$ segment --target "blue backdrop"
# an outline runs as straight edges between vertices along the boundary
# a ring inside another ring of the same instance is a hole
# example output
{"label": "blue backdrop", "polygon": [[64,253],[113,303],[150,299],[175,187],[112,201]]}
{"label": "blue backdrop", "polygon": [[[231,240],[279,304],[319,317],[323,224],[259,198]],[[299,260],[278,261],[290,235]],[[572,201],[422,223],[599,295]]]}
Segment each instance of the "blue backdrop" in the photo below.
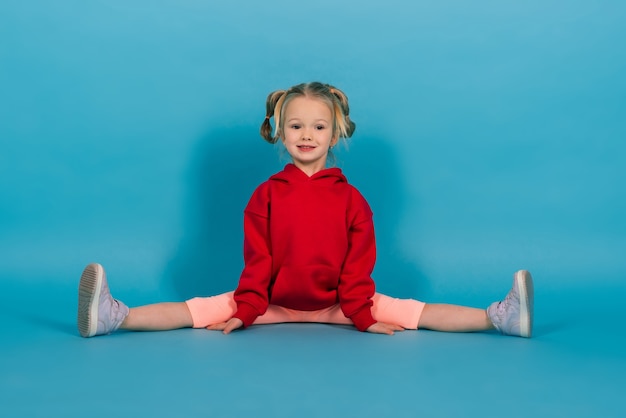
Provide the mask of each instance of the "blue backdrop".
{"label": "blue backdrop", "polygon": [[258,134],[267,93],[304,81],[320,80],[338,86],[348,94],[357,130],[347,147],[338,152],[339,165],[369,201],[375,213],[379,251],[375,277],[380,290],[399,296],[465,302],[487,302],[505,292],[514,269],[529,268],[544,288],[615,286],[626,269],[625,117],[626,79],[626,4],[618,1],[497,1],[341,2],[322,0],[313,5],[287,1],[244,2],[172,1],[100,1],[20,2],[11,0],[0,3],[0,277],[6,287],[42,282],[73,290],[85,262],[103,262],[115,287],[131,304],[220,292],[235,287],[241,267],[242,211],[254,187],[283,166],[279,149],[264,143]]}

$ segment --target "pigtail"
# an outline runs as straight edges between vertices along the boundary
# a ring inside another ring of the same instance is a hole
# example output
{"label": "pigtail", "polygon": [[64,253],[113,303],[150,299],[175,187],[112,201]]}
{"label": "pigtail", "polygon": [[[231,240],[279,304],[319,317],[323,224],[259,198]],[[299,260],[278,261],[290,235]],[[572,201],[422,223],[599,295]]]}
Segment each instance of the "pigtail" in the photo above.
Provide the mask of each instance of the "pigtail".
{"label": "pigtail", "polygon": [[[264,140],[272,144],[276,143],[280,135],[279,129],[280,123],[280,112],[285,96],[286,90],[278,90],[269,94],[266,101],[266,115],[260,129],[260,134]],[[273,130],[270,121],[273,116],[276,127],[276,131],[272,133]]]}
{"label": "pigtail", "polygon": [[[330,85],[327,85],[331,94],[337,99],[334,107],[335,121],[337,120],[339,132],[341,137],[347,138],[351,137],[355,130],[356,126],[354,122],[350,120],[348,98],[344,92]],[[343,123],[338,122],[343,120]]]}

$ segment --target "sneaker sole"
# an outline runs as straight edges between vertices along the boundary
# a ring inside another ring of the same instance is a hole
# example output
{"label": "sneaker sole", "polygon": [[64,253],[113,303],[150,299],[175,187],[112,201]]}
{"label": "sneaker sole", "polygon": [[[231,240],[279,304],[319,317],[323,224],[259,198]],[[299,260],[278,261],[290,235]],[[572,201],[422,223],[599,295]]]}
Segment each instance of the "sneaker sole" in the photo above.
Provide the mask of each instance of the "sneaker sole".
{"label": "sneaker sole", "polygon": [[533,320],[532,316],[533,308],[534,288],[531,274],[525,270],[516,271],[515,281],[520,299],[520,336],[530,338],[532,334]]}
{"label": "sneaker sole", "polygon": [[86,338],[94,336],[96,334],[98,322],[98,302],[100,298],[100,291],[102,283],[104,270],[101,265],[93,263],[87,266],[83,271],[80,279],[79,290],[78,313],[77,323],[79,332],[81,336]]}

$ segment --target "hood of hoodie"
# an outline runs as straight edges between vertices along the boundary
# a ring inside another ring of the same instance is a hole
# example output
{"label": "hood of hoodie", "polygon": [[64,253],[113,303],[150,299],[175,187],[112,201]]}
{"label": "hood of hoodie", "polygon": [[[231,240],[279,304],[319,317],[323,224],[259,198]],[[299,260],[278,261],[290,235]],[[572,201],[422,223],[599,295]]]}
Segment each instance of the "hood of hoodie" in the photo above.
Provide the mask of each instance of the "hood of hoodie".
{"label": "hood of hoodie", "polygon": [[324,184],[328,185],[338,183],[347,183],[347,180],[340,169],[335,167],[322,170],[309,177],[309,176],[293,164],[287,164],[281,172],[277,173],[270,177],[270,180],[283,182],[285,183],[292,184],[315,181],[318,184]]}

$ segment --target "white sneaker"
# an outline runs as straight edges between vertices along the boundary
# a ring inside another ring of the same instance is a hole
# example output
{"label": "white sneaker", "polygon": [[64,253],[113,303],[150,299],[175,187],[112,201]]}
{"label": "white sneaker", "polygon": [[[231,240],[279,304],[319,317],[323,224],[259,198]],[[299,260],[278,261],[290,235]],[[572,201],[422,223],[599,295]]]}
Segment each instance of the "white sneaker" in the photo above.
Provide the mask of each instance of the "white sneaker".
{"label": "white sneaker", "polygon": [[91,337],[97,335],[108,334],[118,329],[128,314],[130,309],[121,302],[112,298],[108,286],[104,269],[100,264],[95,263],[87,265],[80,278],[78,303],[78,314],[77,319],[78,329],[82,337]]}
{"label": "white sneaker", "polygon": [[530,338],[532,334],[533,321],[534,291],[532,278],[530,273],[525,270],[520,270],[514,274],[513,286],[503,301],[495,302],[488,307],[487,312],[489,318],[497,330],[506,335],[510,335]]}

